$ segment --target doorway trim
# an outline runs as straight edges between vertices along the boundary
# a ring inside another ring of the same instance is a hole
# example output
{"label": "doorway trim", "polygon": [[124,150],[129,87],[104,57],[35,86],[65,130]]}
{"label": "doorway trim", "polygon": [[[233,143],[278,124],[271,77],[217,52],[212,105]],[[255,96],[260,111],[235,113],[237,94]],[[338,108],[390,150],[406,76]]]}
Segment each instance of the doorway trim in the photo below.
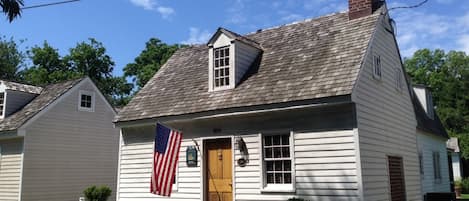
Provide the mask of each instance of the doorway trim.
{"label": "doorway trim", "polygon": [[224,139],[230,139],[231,141],[232,166],[232,200],[235,201],[236,193],[235,194],[236,190],[235,171],[236,172],[235,168],[235,163],[234,161],[236,160],[235,155],[236,157],[235,150],[235,136],[233,135],[223,135],[225,136],[220,136],[200,137],[199,139],[201,143],[201,148],[200,152],[201,156],[200,170],[201,190],[201,197],[203,201],[206,201],[208,197],[207,194],[206,188],[207,188],[205,179],[206,177],[206,168],[205,162],[206,164],[205,155],[205,141],[209,140]]}

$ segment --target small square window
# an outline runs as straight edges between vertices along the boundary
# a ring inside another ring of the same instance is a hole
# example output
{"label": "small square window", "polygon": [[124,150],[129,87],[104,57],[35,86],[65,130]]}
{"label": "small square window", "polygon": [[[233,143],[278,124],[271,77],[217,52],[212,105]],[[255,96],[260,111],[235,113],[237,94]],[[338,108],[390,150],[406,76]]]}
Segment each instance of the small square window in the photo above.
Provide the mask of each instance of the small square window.
{"label": "small square window", "polygon": [[93,92],[85,91],[80,90],[79,95],[79,105],[78,109],[81,111],[85,111],[92,112],[94,111],[94,94]]}

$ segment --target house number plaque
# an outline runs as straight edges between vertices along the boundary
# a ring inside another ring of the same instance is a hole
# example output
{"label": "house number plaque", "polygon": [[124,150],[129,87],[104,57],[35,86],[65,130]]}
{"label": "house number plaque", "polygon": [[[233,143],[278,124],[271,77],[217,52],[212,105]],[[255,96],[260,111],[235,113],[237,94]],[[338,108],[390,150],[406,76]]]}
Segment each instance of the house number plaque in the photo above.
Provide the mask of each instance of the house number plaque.
{"label": "house number plaque", "polygon": [[188,167],[197,167],[198,160],[197,153],[197,149],[193,146],[188,146],[186,150],[186,163]]}

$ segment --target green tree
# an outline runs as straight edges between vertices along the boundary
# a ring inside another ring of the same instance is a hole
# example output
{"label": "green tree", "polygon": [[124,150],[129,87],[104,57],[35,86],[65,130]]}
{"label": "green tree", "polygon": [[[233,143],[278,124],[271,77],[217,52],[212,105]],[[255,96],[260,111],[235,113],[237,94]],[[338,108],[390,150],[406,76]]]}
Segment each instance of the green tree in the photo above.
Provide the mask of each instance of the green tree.
{"label": "green tree", "polygon": [[107,53],[103,44],[92,38],[87,41],[78,43],[75,47],[70,49],[68,55],[61,57],[57,50],[52,47],[45,41],[42,47],[36,46],[31,49],[29,56],[32,61],[33,66],[22,71],[21,76],[28,83],[36,85],[45,85],[84,76],[90,77],[97,86],[113,105],[118,106],[125,105],[129,99],[128,97],[132,91],[133,85],[127,82],[124,77],[113,77],[112,72],[115,64]]}
{"label": "green tree", "polygon": [[21,16],[21,7],[24,5],[23,0],[0,0],[0,7],[2,7],[3,14],[4,13],[7,17],[7,18],[11,23],[16,17]]}
{"label": "green tree", "polygon": [[26,54],[19,50],[17,42],[12,39],[13,38],[7,39],[3,35],[0,39],[0,79],[13,80],[18,80],[18,72],[24,65]]}
{"label": "green tree", "polygon": [[183,46],[177,44],[169,45],[156,38],[151,38],[146,44],[145,49],[135,59],[133,63],[127,64],[124,68],[124,76],[128,77],[132,77],[132,81],[136,83],[139,88],[143,87],[153,76],[160,68],[172,55],[177,50]]}
{"label": "green tree", "polygon": [[33,47],[28,53],[30,59],[33,65],[31,67],[21,71],[21,76],[23,80],[30,84],[37,85],[44,85],[58,82],[75,78],[82,76],[82,74],[76,71],[72,70],[71,66],[59,55],[58,50],[53,48],[46,42],[44,42],[42,47],[38,46]]}
{"label": "green tree", "polygon": [[456,136],[460,137],[463,158],[469,159],[469,57],[466,53],[459,51],[450,51],[447,53],[439,49],[432,51],[428,49],[423,49],[415,52],[413,56],[405,59],[406,70],[412,78],[413,83],[422,84],[430,87],[434,100],[437,112],[441,119],[443,124],[451,136]]}

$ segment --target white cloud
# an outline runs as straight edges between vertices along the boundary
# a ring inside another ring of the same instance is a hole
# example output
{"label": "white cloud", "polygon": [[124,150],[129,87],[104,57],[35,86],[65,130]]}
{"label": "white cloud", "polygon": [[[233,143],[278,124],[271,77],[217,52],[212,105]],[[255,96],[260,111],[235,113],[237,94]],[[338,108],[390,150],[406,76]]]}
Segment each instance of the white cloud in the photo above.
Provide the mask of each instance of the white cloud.
{"label": "white cloud", "polygon": [[158,12],[162,17],[162,18],[167,19],[176,12],[175,11],[173,8],[159,5],[157,1],[155,0],[130,0],[130,2],[136,6],[141,7],[146,10],[154,10]]}
{"label": "white cloud", "polygon": [[146,10],[153,10],[157,4],[158,3],[154,0],[130,0],[130,2],[139,7],[141,7],[145,9]]}
{"label": "white cloud", "polygon": [[304,17],[298,14],[289,14],[284,16],[280,19],[283,21],[287,22],[298,21],[302,19],[304,19]]}
{"label": "white cloud", "polygon": [[200,44],[205,43],[209,40],[212,35],[209,31],[205,30],[201,31],[199,28],[191,27],[189,30],[189,37],[187,40],[180,42],[183,44]]}
{"label": "white cloud", "polygon": [[464,51],[469,54],[469,34],[463,34],[465,35],[461,35],[457,42],[458,42],[459,46],[460,44],[460,48],[463,52]]}
{"label": "white cloud", "polygon": [[167,19],[168,18],[175,13],[174,9],[170,7],[166,7],[160,6],[155,9],[161,14],[163,18]]}

